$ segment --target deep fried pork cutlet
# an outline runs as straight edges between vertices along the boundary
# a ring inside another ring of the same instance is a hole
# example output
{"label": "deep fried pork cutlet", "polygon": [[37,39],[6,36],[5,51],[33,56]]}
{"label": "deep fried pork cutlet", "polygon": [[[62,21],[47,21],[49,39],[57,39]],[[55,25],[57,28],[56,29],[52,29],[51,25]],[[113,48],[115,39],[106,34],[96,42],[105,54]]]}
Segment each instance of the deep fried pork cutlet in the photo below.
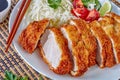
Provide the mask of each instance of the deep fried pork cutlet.
{"label": "deep fried pork cutlet", "polygon": [[112,42],[113,47],[114,55],[116,62],[116,63],[120,63],[120,33],[119,29],[120,31],[120,26],[118,22],[116,20],[115,21],[113,17],[107,16],[102,17],[102,20],[99,21],[99,22],[104,30],[110,38]]}
{"label": "deep fried pork cutlet", "polygon": [[37,45],[39,40],[40,40],[40,37],[44,32],[46,28],[49,24],[49,20],[48,19],[44,19],[40,21],[35,21],[29,24],[22,32],[19,37],[18,41],[19,43],[27,52],[32,53],[35,49]]}
{"label": "deep fried pork cutlet", "polygon": [[112,12],[107,13],[106,15],[111,17],[114,18],[115,21],[119,23],[120,23],[120,15],[118,15]]}
{"label": "deep fried pork cutlet", "polygon": [[89,67],[93,66],[97,63],[100,68],[102,68],[109,67],[107,68],[113,67],[117,62],[117,64],[120,63],[120,16],[114,13],[110,12],[111,13],[108,13],[97,21],[96,20],[89,23],[81,19],[71,19],[69,23],[65,24],[60,27],[53,27],[47,28],[48,24],[49,26],[49,21],[48,19],[44,19],[40,21],[35,21],[29,24],[26,29],[23,30],[19,37],[18,41],[19,43],[27,52],[32,53],[38,45],[38,47],[39,53],[45,63],[47,63],[50,69],[54,72],[61,75],[70,73],[69,74],[72,76],[82,76],[89,68]]}
{"label": "deep fried pork cutlet", "polygon": [[110,67],[114,66],[115,63],[113,51],[112,43],[110,39],[103,29],[102,28],[98,22],[99,21],[92,21],[94,22],[90,23],[90,28],[92,32],[95,36],[97,40],[98,46],[98,48],[97,57],[96,57],[98,65],[102,68],[106,67]]}
{"label": "deep fried pork cutlet", "polygon": [[91,32],[89,28],[89,26],[84,20],[80,19],[74,19],[70,21],[70,23],[76,26],[79,32],[80,34],[81,32],[83,43],[84,41],[85,46],[89,53],[89,64],[88,65],[89,67],[95,65],[96,64],[96,60],[97,46],[96,39]]}
{"label": "deep fried pork cutlet", "polygon": [[76,27],[72,25],[66,25],[62,26],[61,30],[64,35],[64,37],[66,37],[68,41],[68,45],[71,52],[71,53],[73,60],[73,70],[72,68],[70,74],[73,76],[81,76],[82,75],[87,71],[88,67],[88,58],[89,54],[84,45],[83,41],[80,39],[82,39],[81,36],[78,31]]}
{"label": "deep fried pork cutlet", "polygon": [[58,74],[65,74],[69,73],[72,68],[73,64],[72,65],[72,60],[70,56],[70,52],[67,45],[68,45],[68,43],[67,39],[65,39],[63,35],[60,31],[59,29],[55,28],[49,28],[51,29],[47,29],[41,38],[39,45],[38,43],[39,52],[43,59],[49,66],[51,70]]}

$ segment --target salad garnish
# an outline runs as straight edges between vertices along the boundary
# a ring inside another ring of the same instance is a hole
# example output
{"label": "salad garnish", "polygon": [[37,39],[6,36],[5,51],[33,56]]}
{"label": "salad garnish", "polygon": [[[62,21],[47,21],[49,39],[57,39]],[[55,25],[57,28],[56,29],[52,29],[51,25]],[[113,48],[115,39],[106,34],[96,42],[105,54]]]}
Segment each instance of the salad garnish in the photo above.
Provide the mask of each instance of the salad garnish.
{"label": "salad garnish", "polygon": [[[101,6],[100,2],[98,1],[100,0],[73,0],[73,9],[71,11],[72,14],[78,18],[84,19],[85,20],[89,22],[94,21],[92,20],[97,20],[101,17],[100,16],[106,15],[104,14],[111,11],[111,6],[109,5],[111,5],[109,1],[106,3],[104,4],[106,5]],[[108,3],[108,7],[107,5]]]}
{"label": "salad garnish", "polygon": [[61,2],[61,0],[48,0],[49,6],[54,9],[56,9],[60,6]]}
{"label": "salad garnish", "polygon": [[73,15],[77,17],[85,20],[89,22],[94,21],[92,20],[97,20],[100,16],[100,14],[98,10],[100,9],[101,5],[99,1],[97,0],[74,0],[73,3],[73,9],[71,11]]}

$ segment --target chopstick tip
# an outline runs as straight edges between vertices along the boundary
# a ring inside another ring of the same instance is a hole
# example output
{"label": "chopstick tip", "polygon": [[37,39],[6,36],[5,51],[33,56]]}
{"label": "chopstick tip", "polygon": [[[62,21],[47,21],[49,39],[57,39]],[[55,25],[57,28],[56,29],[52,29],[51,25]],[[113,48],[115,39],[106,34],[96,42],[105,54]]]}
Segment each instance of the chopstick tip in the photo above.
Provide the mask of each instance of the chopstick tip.
{"label": "chopstick tip", "polygon": [[8,47],[9,49],[8,45],[5,50],[5,52],[8,52]]}

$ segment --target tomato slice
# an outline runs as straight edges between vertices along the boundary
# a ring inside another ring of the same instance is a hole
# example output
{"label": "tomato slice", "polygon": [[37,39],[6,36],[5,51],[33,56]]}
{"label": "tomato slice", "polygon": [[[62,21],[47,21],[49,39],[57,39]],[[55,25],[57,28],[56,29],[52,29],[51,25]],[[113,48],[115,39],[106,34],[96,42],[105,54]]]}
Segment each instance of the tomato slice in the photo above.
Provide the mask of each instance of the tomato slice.
{"label": "tomato slice", "polygon": [[79,8],[84,6],[81,0],[74,0],[73,3],[73,7],[75,8]]}
{"label": "tomato slice", "polygon": [[86,19],[87,15],[88,17],[89,11],[87,8],[83,7],[80,8],[72,9],[72,11],[71,11],[74,16],[84,19]]}
{"label": "tomato slice", "polygon": [[98,20],[99,16],[100,18],[100,14],[96,9],[92,9],[94,10],[91,10],[86,19],[86,21],[90,21],[90,22],[94,20]]}
{"label": "tomato slice", "polygon": [[100,18],[100,13],[95,9],[94,9],[90,11],[86,8],[84,6],[82,2],[82,0],[74,0],[73,3],[73,10],[72,8],[71,13],[75,16],[79,18],[81,18],[85,20],[90,22],[94,20],[98,20],[99,16]]}
{"label": "tomato slice", "polygon": [[75,9],[72,9],[71,12],[73,15],[77,17],[77,15],[75,13]]}

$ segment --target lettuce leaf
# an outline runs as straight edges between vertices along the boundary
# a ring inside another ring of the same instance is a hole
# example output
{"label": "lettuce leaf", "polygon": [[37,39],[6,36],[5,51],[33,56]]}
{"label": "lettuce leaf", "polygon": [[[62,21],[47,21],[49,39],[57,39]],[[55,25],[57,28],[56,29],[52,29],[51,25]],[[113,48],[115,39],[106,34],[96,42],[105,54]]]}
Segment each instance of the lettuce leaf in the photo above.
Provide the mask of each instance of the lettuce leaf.
{"label": "lettuce leaf", "polygon": [[97,10],[99,10],[101,6],[100,2],[97,0],[82,0],[82,1],[84,5],[84,6],[88,8],[89,6],[89,4],[95,4],[94,8]]}

